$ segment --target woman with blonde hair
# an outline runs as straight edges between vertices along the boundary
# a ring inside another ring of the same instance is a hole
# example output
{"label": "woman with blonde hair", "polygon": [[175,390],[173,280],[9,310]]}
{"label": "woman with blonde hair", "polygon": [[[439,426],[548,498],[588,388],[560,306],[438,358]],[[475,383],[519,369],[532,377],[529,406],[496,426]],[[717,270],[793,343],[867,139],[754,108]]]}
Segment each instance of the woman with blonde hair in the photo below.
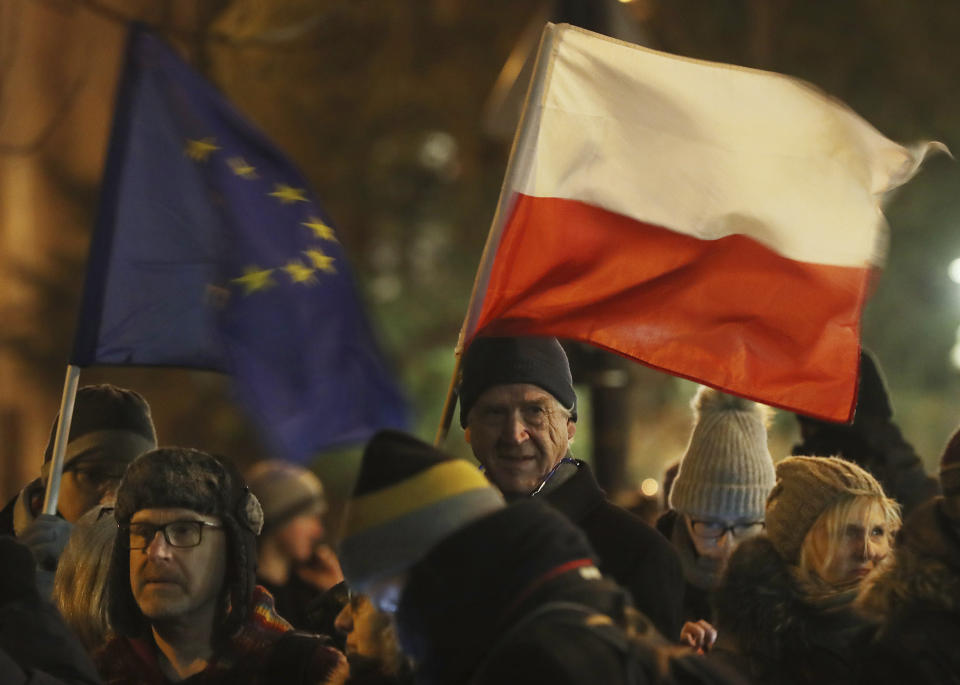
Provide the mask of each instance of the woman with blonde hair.
{"label": "woman with blonde hair", "polygon": [[768,683],[855,683],[859,671],[858,656],[869,642],[875,629],[852,608],[862,582],[890,553],[894,537],[900,526],[899,506],[886,495],[876,479],[859,466],[838,458],[790,457],[776,465],[777,480],[766,504],[766,534],[740,544],[731,557],[716,597],[718,641],[711,658],[731,662],[753,681]]}
{"label": "woman with blonde hair", "polygon": [[60,558],[54,579],[53,602],[70,628],[80,639],[90,654],[105,644],[112,636],[106,609],[105,588],[115,538],[118,530],[112,507],[100,505],[93,508],[81,517],[74,526],[67,544]]}

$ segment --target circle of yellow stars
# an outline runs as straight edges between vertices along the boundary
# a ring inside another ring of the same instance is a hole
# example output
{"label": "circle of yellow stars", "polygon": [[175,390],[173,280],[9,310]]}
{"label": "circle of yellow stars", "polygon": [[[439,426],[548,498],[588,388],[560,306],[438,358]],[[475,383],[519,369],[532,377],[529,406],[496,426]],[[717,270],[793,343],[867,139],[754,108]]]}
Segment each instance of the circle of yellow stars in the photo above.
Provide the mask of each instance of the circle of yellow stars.
{"label": "circle of yellow stars", "polygon": [[[278,285],[276,278],[283,275],[294,284],[312,285],[318,282],[317,273],[336,274],[335,258],[326,254],[320,246],[315,246],[301,252],[301,257],[292,259],[282,266],[269,268],[252,265],[246,267],[242,276],[229,280],[240,287],[246,296]],[[199,163],[209,162],[214,154],[222,149],[212,136],[198,139],[187,139],[184,152],[189,158]],[[274,183],[268,196],[275,199],[282,205],[290,205],[302,202],[309,202],[305,189],[295,187],[285,183]],[[300,224],[311,231],[315,239],[322,241],[338,242],[333,229],[316,216],[312,215]],[[246,180],[259,179],[256,168],[241,156],[231,156],[226,159],[226,164],[235,175]],[[217,289],[221,300],[223,296],[222,289]]]}

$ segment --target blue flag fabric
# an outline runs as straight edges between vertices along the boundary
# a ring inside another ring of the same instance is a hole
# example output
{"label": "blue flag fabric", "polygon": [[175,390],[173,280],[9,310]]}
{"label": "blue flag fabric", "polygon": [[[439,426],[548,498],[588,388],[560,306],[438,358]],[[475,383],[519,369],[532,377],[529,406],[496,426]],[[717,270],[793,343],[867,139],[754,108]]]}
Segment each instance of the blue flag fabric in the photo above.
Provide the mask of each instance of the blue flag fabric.
{"label": "blue flag fabric", "polygon": [[364,440],[381,427],[407,428],[409,410],[381,355],[358,296],[343,251],[328,218],[291,162],[207,82],[161,41],[137,26],[130,34],[87,271],[86,283],[71,363],[81,367],[93,364],[175,366],[218,370],[232,375],[240,400],[258,420],[265,435],[285,458],[303,463],[325,447]]}

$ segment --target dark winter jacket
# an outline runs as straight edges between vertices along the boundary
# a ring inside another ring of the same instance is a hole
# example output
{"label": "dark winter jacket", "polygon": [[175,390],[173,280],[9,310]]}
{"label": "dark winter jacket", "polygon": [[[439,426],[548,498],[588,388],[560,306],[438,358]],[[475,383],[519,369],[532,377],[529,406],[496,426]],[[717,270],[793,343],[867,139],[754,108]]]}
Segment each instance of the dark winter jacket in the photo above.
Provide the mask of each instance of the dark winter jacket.
{"label": "dark winter jacket", "polygon": [[[624,592],[599,576],[583,533],[542,503],[523,500],[472,523],[442,541],[411,570],[396,614],[399,643],[417,665],[417,682],[432,685],[457,685],[469,682],[482,665],[488,675],[476,683],[516,682],[562,684],[602,682],[623,683],[618,655],[601,642],[582,639],[558,630],[549,615],[514,636],[508,645],[498,644],[500,638],[531,609],[547,599],[577,601],[603,614],[620,612],[629,603]],[[497,680],[503,673],[502,668],[517,669],[507,681]],[[583,577],[584,569],[593,569],[593,576]],[[501,656],[489,658],[495,646]],[[518,649],[524,658],[516,660]]]}
{"label": "dark winter jacket", "polygon": [[[652,674],[669,661],[682,668],[687,655],[671,660],[669,650],[677,650],[654,632],[648,621],[631,609],[627,593],[599,574],[583,533],[557,512],[539,502],[523,500],[472,523],[442,541],[410,570],[396,616],[399,642],[417,665],[417,682],[426,685],[500,685],[507,682],[528,685],[612,685],[655,682]],[[642,650],[632,656],[622,648],[628,616],[636,616]],[[725,683],[700,660],[691,665],[689,683]],[[559,602],[575,606],[573,611],[557,609]],[[630,680],[628,665],[636,665],[635,680]]]}
{"label": "dark winter jacket", "polygon": [[588,465],[578,460],[578,471],[559,486],[543,495],[547,502],[561,512],[584,532],[599,561],[600,570],[630,592],[634,606],[649,618],[661,634],[673,641],[678,640],[682,625],[684,582],[678,556],[668,541],[637,516],[609,502],[600,488]]}
{"label": "dark winter jacket", "polygon": [[[704,620],[714,623],[711,595],[709,591],[696,586],[685,580],[684,585],[683,600],[681,622]],[[656,528],[668,541],[673,541],[677,525],[684,525],[676,511],[671,509],[663,513],[656,523]],[[692,555],[696,550],[691,550]],[[683,563],[681,558],[681,568]],[[692,546],[692,542],[688,543]]]}
{"label": "dark winter jacket", "polygon": [[0,536],[0,682],[4,685],[90,685],[101,683],[97,673],[81,642],[70,630],[52,605],[41,599],[36,587],[34,561],[30,551],[7,536]]}
{"label": "dark winter jacket", "polygon": [[851,606],[856,590],[812,600],[801,588],[792,571],[764,535],[741,543],[732,554],[715,597],[718,639],[709,659],[736,666],[748,678],[755,682],[772,685],[846,685],[857,682],[863,653],[874,632],[874,626],[859,616]]}
{"label": "dark winter jacket", "polygon": [[960,538],[960,528],[943,512],[942,497],[922,505],[909,517],[900,534],[897,548],[880,573],[868,578],[858,603],[861,609],[881,621],[879,632],[865,659],[865,683],[909,683],[913,685],[960,683]]}
{"label": "dark winter jacket", "polygon": [[[293,632],[289,624],[273,611],[272,597],[259,585],[254,592],[254,606],[247,621],[225,646],[216,652],[205,670],[179,682],[189,685],[270,685],[280,683],[293,685],[323,683],[344,660],[343,654],[328,645],[326,639],[319,636]],[[105,685],[166,685],[170,682],[161,671],[156,647],[151,638],[116,637],[94,655]]]}

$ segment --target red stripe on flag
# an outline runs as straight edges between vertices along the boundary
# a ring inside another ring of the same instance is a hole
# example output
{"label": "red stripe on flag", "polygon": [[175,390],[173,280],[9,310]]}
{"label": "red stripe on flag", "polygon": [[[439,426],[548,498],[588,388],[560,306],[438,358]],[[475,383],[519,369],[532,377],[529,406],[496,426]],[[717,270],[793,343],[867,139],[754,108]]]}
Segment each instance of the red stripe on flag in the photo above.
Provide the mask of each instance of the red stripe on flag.
{"label": "red stripe on flag", "polygon": [[738,234],[714,240],[702,240],[615,214],[578,201],[520,195],[501,236],[476,330],[488,335],[549,335],[588,342],[657,368],[768,404],[836,421],[848,420],[852,414],[859,361],[859,324],[870,275],[868,268],[841,267],[793,261],[749,238]]}

